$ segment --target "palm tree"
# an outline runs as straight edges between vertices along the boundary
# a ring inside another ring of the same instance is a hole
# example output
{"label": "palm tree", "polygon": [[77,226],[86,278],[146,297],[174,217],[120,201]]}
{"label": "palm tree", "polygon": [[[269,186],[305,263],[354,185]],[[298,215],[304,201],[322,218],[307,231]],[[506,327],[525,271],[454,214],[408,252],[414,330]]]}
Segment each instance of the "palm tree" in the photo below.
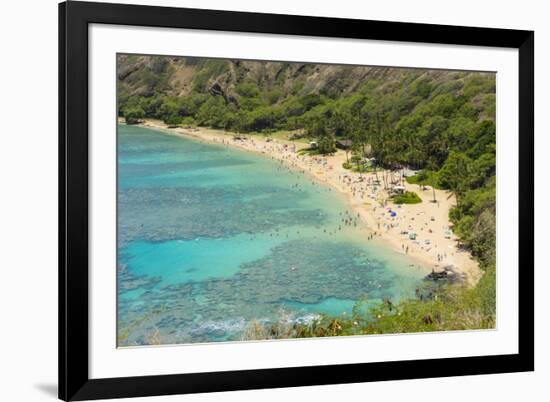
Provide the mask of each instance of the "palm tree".
{"label": "palm tree", "polygon": [[377,183],[381,183],[378,174],[377,168],[382,160],[382,156],[384,152],[384,144],[382,132],[381,119],[380,114],[377,112],[371,122],[371,129],[370,133],[371,141],[371,145],[373,148],[373,153],[375,157],[374,170],[375,175]]}
{"label": "palm tree", "polygon": [[455,152],[451,152],[445,163],[440,171],[440,180],[450,191],[455,197],[457,205],[458,207],[460,204],[461,198],[468,187],[468,185],[471,175],[471,159],[463,153]]}

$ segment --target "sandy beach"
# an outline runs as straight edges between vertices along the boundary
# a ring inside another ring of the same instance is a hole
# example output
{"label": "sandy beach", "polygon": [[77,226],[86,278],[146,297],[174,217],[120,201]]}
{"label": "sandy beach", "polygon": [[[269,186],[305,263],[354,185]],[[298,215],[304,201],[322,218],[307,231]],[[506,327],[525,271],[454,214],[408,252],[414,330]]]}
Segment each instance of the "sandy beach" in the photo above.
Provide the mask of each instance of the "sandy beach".
{"label": "sandy beach", "polygon": [[[395,252],[405,254],[414,262],[423,267],[428,273],[432,270],[438,272],[448,268],[464,279],[467,284],[473,286],[483,274],[477,263],[467,251],[459,249],[457,238],[449,229],[451,225],[448,217],[449,211],[454,205],[454,198],[449,192],[442,190],[435,190],[435,202],[433,202],[434,193],[431,187],[423,190],[417,185],[402,183],[406,191],[413,191],[421,197],[423,203],[396,205],[389,199],[390,194],[384,189],[382,171],[376,172],[380,181],[376,183],[376,175],[372,173],[355,173],[343,168],[342,164],[346,161],[346,154],[341,149],[331,156],[320,156],[300,155],[299,151],[308,145],[303,143],[250,135],[241,136],[239,140],[234,139],[232,133],[206,128],[168,128],[162,121],[147,119],[141,125],[176,135],[181,135],[258,153],[279,161],[289,168],[298,170],[337,190],[346,196],[355,213],[366,225],[369,230],[368,237],[386,241]],[[411,239],[410,233],[415,233],[417,238]]]}

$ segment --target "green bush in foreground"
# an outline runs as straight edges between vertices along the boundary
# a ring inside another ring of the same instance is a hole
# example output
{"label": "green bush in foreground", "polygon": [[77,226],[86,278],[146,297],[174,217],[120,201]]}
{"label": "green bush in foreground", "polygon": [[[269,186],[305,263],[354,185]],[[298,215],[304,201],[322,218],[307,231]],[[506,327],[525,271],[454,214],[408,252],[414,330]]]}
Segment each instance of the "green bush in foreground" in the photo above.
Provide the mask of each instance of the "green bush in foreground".
{"label": "green bush in foreground", "polygon": [[393,196],[392,199],[395,204],[417,204],[422,202],[422,199],[414,192],[405,192],[404,194],[398,195]]}
{"label": "green bush in foreground", "polygon": [[373,305],[369,308],[365,308],[365,300],[358,300],[351,315],[331,316],[325,315],[309,323],[293,323],[285,320],[269,325],[252,322],[243,335],[243,340],[300,338],[357,335],[386,334],[481,329],[495,328],[496,300],[495,280],[496,276],[495,265],[484,268],[484,274],[476,286],[472,289],[458,285],[452,285],[430,292],[430,296],[400,302],[395,304],[388,300]]}

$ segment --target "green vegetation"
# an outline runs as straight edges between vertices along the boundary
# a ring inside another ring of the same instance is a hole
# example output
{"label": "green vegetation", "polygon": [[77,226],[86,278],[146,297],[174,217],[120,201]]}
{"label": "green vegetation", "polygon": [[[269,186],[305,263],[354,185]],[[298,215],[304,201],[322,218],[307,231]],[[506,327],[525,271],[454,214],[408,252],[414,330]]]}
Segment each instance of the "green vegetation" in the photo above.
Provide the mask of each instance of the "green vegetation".
{"label": "green vegetation", "polygon": [[137,124],[145,117],[145,113],[144,111],[141,107],[137,106],[130,106],[126,108],[125,108],[123,112],[123,116],[127,124]]}
{"label": "green vegetation", "polygon": [[469,289],[456,286],[449,286],[424,291],[418,299],[405,301],[395,304],[388,300],[377,303],[369,303],[367,297],[355,304],[351,316],[332,317],[325,315],[314,321],[307,324],[292,324],[282,321],[271,325],[251,324],[244,335],[245,339],[274,339],[377,334],[423,332],[494,328],[496,312],[495,307],[496,294],[495,289],[495,266],[488,267],[476,287]]}
{"label": "green vegetation", "polygon": [[194,83],[194,89],[199,92],[204,91],[206,88],[207,83],[210,78],[227,72],[230,69],[226,60],[210,59],[202,59],[198,64],[201,68],[199,72],[194,76],[193,85]]}
{"label": "green vegetation", "polygon": [[[352,144],[346,151],[346,168],[359,172],[371,169],[382,174],[383,186],[388,187],[391,173],[405,167],[420,170],[418,175],[406,178],[409,183],[449,190],[458,204],[450,213],[453,229],[463,244],[479,261],[486,275],[474,289],[459,289],[455,286],[435,292],[431,297],[401,303],[376,306],[365,323],[328,318],[313,329],[298,329],[318,336],[336,331],[369,333],[488,327],[494,324],[495,210],[496,136],[495,121],[495,74],[484,73],[395,69],[372,69],[372,75],[359,67],[309,65],[305,64],[251,62],[186,58],[178,61],[163,57],[127,58],[120,59],[118,74],[118,112],[130,125],[146,117],[160,119],[170,125],[201,125],[236,132],[270,135],[277,133],[303,133],[300,140],[315,141],[318,147],[307,152],[326,154],[335,153],[337,140]],[[421,201],[414,192],[393,198],[396,203],[411,203]],[[193,71],[185,87],[174,76],[185,73],[185,68]],[[319,72],[331,67],[331,79],[324,78]],[[375,158],[372,166],[365,164],[365,158]]]}
{"label": "green vegetation", "polygon": [[437,172],[434,172],[425,170],[421,170],[415,175],[406,177],[406,181],[411,184],[417,184],[421,187],[428,185],[436,188],[440,188],[439,183]]}
{"label": "green vegetation", "polygon": [[393,202],[396,204],[417,204],[422,202],[422,199],[414,192],[405,192],[404,194],[396,195],[392,197]]}
{"label": "green vegetation", "polygon": [[169,128],[172,127],[176,127],[180,125],[183,121],[183,117],[178,115],[171,115],[165,121]]}
{"label": "green vegetation", "polygon": [[351,157],[349,162],[344,162],[342,165],[343,168],[350,170],[357,173],[363,173],[372,172],[375,170],[370,166],[368,165],[363,162],[358,161],[353,157]]}

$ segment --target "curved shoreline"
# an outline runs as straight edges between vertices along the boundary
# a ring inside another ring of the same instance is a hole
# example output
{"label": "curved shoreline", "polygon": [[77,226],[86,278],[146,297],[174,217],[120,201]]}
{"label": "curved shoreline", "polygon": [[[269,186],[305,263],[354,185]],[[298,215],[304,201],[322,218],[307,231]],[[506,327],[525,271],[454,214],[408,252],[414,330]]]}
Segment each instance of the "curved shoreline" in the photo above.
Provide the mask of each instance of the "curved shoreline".
{"label": "curved shoreline", "polygon": [[[414,191],[422,198],[423,203],[398,206],[387,200],[388,194],[380,185],[374,186],[367,183],[375,177],[374,173],[354,173],[343,168],[342,164],[346,161],[345,151],[338,150],[333,156],[318,156],[300,155],[296,152],[308,146],[303,143],[281,140],[268,141],[262,137],[246,135],[247,140],[233,140],[233,133],[207,128],[186,129],[181,127],[169,128],[162,121],[147,119],[139,126],[151,128],[173,135],[177,135],[257,153],[281,162],[290,168],[296,169],[320,182],[328,185],[344,195],[352,208],[371,231],[370,236],[385,242],[397,253],[404,254],[429,272],[433,270],[440,271],[445,267],[452,266],[452,270],[462,277],[469,286],[475,285],[483,273],[477,263],[468,252],[458,249],[456,235],[445,239],[445,229],[451,226],[448,216],[450,208],[454,206],[449,193],[443,190],[435,190],[436,203],[431,202],[433,191],[419,191],[418,186],[404,183],[405,191]],[[401,234],[401,231],[414,231],[417,235],[416,240],[410,240],[407,235]],[[388,211],[388,207],[398,214],[392,217]],[[384,173],[378,171],[379,177]]]}

